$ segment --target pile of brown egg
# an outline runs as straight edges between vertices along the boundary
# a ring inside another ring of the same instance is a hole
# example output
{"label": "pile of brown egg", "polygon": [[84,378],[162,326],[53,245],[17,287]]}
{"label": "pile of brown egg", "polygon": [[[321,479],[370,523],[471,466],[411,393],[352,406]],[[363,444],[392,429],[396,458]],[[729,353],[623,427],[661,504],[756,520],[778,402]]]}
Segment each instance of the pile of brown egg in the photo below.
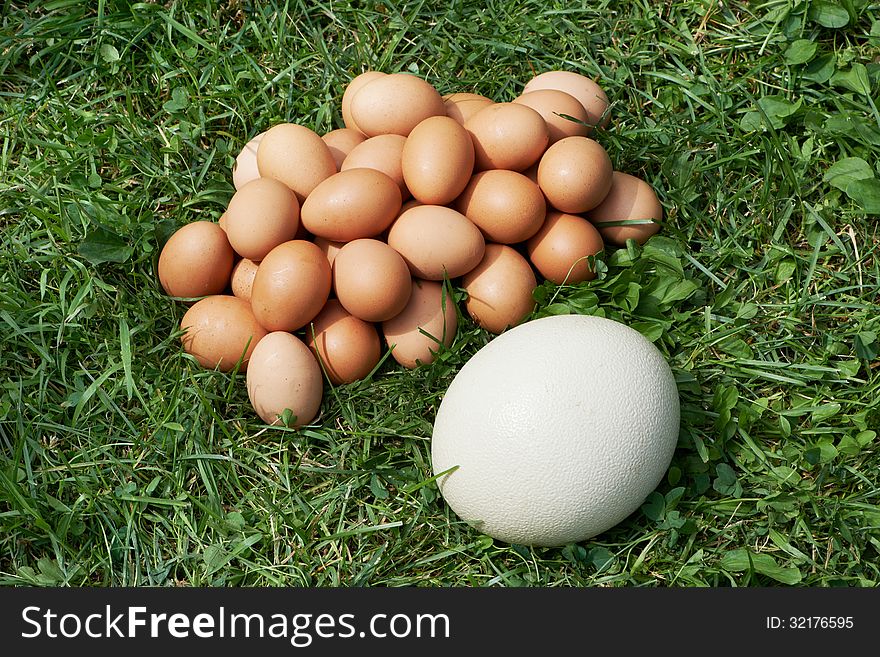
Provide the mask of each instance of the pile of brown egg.
{"label": "pile of brown egg", "polygon": [[245,371],[249,397],[257,414],[269,425],[283,420],[297,427],[312,421],[320,410],[324,376],[336,385],[367,377],[382,359],[382,338],[396,361],[409,369],[432,361],[440,345],[452,345],[458,317],[447,280],[466,291],[465,310],[478,325],[495,334],[521,322],[534,308],[535,273],[559,285],[593,279],[593,258],[608,243],[622,247],[630,237],[641,243],[658,230],[663,210],[652,187],[640,179],[614,170],[606,150],[590,136],[593,126],[608,125],[608,98],[595,81],[574,72],[554,71],[535,76],[513,102],[499,102],[471,93],[440,94],[428,82],[412,74],[368,71],[351,80],[342,98],[344,128],[320,136],[302,124],[282,123],[254,137],[239,154],[233,172],[235,192],[219,222],[199,221],[183,226],[165,244],[158,262],[159,280],[168,295],[194,301],[181,320],[183,348],[208,369]]}

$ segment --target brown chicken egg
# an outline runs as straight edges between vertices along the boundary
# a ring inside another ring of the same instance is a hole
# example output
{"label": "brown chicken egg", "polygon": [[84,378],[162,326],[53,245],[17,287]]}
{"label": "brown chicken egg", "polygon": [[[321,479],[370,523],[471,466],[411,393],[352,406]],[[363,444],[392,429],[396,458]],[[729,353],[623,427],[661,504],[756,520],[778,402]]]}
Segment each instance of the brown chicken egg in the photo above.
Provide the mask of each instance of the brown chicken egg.
{"label": "brown chicken egg", "polygon": [[338,171],[347,155],[359,144],[363,142],[366,138],[362,133],[356,130],[348,128],[340,128],[327,133],[321,137],[328,147],[334,159]]}
{"label": "brown chicken egg", "polygon": [[168,295],[175,297],[191,298],[221,293],[227,286],[233,265],[234,253],[224,230],[216,223],[208,221],[198,221],[183,226],[172,235],[163,247],[158,262],[158,277],[163,288]]}
{"label": "brown chicken egg", "polygon": [[521,173],[525,176],[530,180],[537,185],[538,183],[538,179],[537,174],[540,161],[538,161],[530,167]]}
{"label": "brown chicken egg", "polygon": [[318,314],[328,299],[331,287],[331,270],[326,256],[315,244],[301,240],[293,240],[281,244],[271,250],[261,262],[253,282],[251,300],[254,315],[263,327],[270,331],[294,331],[304,326]]}
{"label": "brown chicken egg", "polygon": [[295,193],[284,184],[271,178],[258,178],[247,183],[233,195],[226,212],[226,233],[229,241],[235,251],[243,257],[256,261],[262,260],[268,252],[281,243],[295,238],[299,225],[300,208]]}
{"label": "brown chicken egg", "polygon": [[537,285],[536,279],[529,263],[512,247],[498,244],[487,244],[484,257],[478,266],[462,278],[462,286],[468,294],[464,307],[477,324],[488,331],[496,334],[520,323],[535,307],[533,292]]}
{"label": "brown chicken egg", "polygon": [[446,115],[454,120],[462,126],[471,116],[481,109],[488,105],[493,104],[494,101],[484,96],[472,93],[454,93],[442,97],[446,110]]}
{"label": "brown chicken egg", "polygon": [[247,183],[260,177],[260,175],[257,164],[257,153],[259,145],[264,133],[260,133],[248,141],[237,157],[232,172],[234,186],[236,190],[240,189]]}
{"label": "brown chicken egg", "polygon": [[291,123],[282,123],[270,128],[263,136],[257,154],[257,163],[261,177],[273,178],[287,185],[297,195],[297,200],[301,203],[319,183],[337,172],[336,164],[330,149],[321,137],[307,127]]}
{"label": "brown chicken egg", "polygon": [[538,112],[522,104],[506,103],[494,103],[483,108],[468,119],[464,126],[471,135],[475,152],[475,170],[500,169],[523,171],[535,163],[540,158],[547,146],[549,139],[547,124]]}
{"label": "brown chicken egg", "polygon": [[412,198],[406,202],[402,204],[400,212],[399,211],[398,216],[411,208],[420,206],[425,204],[420,201],[416,199]]}
{"label": "brown chicken egg", "polygon": [[474,175],[455,204],[457,210],[468,217],[483,233],[487,241],[508,244],[524,241],[536,233],[540,228],[545,218],[546,204],[544,197],[539,187],[522,174],[506,170],[487,170]]}
{"label": "brown chicken egg", "polygon": [[286,409],[293,415],[293,426],[300,427],[310,423],[318,413],[323,395],[323,379],[320,367],[312,352],[300,339],[288,332],[278,331],[267,334],[257,346],[251,356],[246,380],[249,399],[255,411],[265,423],[272,425],[280,423]]}
{"label": "brown chicken egg", "polygon": [[[603,202],[587,214],[587,218],[596,226],[604,239],[614,245],[625,246],[626,239],[633,239],[640,244],[659,231],[663,215],[663,208],[653,188],[646,182],[634,176],[615,171],[610,191]],[[625,221],[651,220],[650,223],[610,226],[602,225],[608,222]]]}
{"label": "brown chicken egg", "polygon": [[351,103],[352,99],[360,89],[370,82],[383,77],[388,74],[377,71],[366,71],[353,78],[347,86],[343,94],[341,101],[341,113],[343,118],[343,122],[346,128],[352,129],[362,133],[352,117],[351,110]]}
{"label": "brown chicken egg", "polygon": [[345,243],[332,241],[321,237],[316,237],[314,240],[314,244],[319,247],[326,256],[331,268],[335,259],[336,255]]}
{"label": "brown chicken egg", "polygon": [[389,176],[399,186],[402,200],[409,198],[410,192],[404,180],[401,161],[404,148],[407,138],[396,134],[387,134],[368,138],[352,150],[342,163],[340,171],[357,168],[366,168],[378,170]]}
{"label": "brown chicken egg", "polygon": [[253,315],[250,304],[234,296],[224,295],[213,295],[196,302],[183,316],[180,327],[185,332],[181,338],[184,350],[195,357],[202,367],[209,369],[218,369],[225,372],[231,371],[241,361],[241,371],[246,370],[253,350],[267,333]]}
{"label": "brown chicken egg", "polygon": [[230,280],[230,284],[233,295],[248,302],[250,301],[254,278],[258,268],[258,263],[246,258],[242,258],[233,267]]}
{"label": "brown chicken egg", "polygon": [[450,208],[434,205],[421,205],[412,208],[401,214],[391,227],[388,236],[388,244],[402,256],[407,263],[413,276],[428,280],[442,280],[446,274],[449,278],[459,277],[477,266],[483,255],[485,243],[482,233],[466,216]]}
{"label": "brown chicken egg", "polygon": [[402,311],[408,300],[411,289],[411,278],[408,266],[399,253],[385,243],[374,239],[358,239],[345,244],[336,255],[332,269],[334,291],[342,306],[351,314],[365,321],[378,322],[390,319]]}
{"label": "brown chicken egg", "polygon": [[581,213],[591,210],[601,203],[611,188],[613,166],[607,152],[599,143],[587,137],[567,137],[550,146],[541,158],[538,168],[538,184],[549,202],[555,209],[569,213]]}
{"label": "brown chicken egg", "polygon": [[602,238],[594,226],[583,217],[554,211],[549,211],[542,229],[527,242],[527,249],[531,262],[544,277],[557,285],[577,283],[595,278],[596,274],[589,261],[589,256],[594,256],[603,250],[604,246]]}
{"label": "brown chicken egg", "polygon": [[407,136],[418,123],[431,116],[445,115],[446,111],[442,98],[435,88],[422,78],[406,73],[394,73],[370,80],[351,97],[350,111],[351,117],[359,130],[370,137],[382,134],[396,134]]}
{"label": "brown chicken egg", "polygon": [[381,354],[380,338],[375,326],[352,315],[335,299],[330,299],[306,331],[306,342],[317,358],[329,380],[336,385],[349,383],[366,378],[379,362]]}
{"label": "brown chicken egg", "polygon": [[547,124],[549,135],[549,143],[553,144],[563,138],[573,136],[587,136],[591,130],[587,123],[589,119],[586,111],[580,102],[570,95],[562,91],[550,89],[542,89],[523,94],[511,102],[525,105],[532,108],[540,114]]}
{"label": "brown chicken egg", "polygon": [[334,241],[347,242],[355,239],[376,236],[386,229],[396,217],[402,204],[400,189],[393,179],[378,170],[365,168],[343,170],[320,183],[301,207],[301,222],[312,235]]}
{"label": "brown chicken egg", "polygon": [[474,149],[470,135],[465,129],[451,118],[444,116],[436,116],[425,119],[417,125],[406,139],[402,152],[402,174],[408,188],[415,198],[425,204],[444,205],[450,203],[461,193],[470,178],[474,164]]}
{"label": "brown chicken egg", "polygon": [[419,365],[432,363],[441,345],[451,346],[456,336],[458,321],[456,307],[452,298],[445,293],[442,283],[416,279],[412,283],[412,293],[404,310],[398,315],[382,324],[385,340],[391,350],[391,356],[404,367],[412,369]]}
{"label": "brown chicken egg", "polygon": [[470,92],[455,92],[453,93],[445,94],[441,97],[444,103],[455,103],[474,100],[488,102],[495,102],[483,95]]}
{"label": "brown chicken egg", "polygon": [[609,103],[608,97],[602,89],[596,82],[585,76],[571,71],[550,71],[537,75],[524,86],[523,94],[543,89],[553,89],[565,92],[577,99],[585,109],[588,117],[587,124],[604,127],[608,124],[610,117],[608,113]]}

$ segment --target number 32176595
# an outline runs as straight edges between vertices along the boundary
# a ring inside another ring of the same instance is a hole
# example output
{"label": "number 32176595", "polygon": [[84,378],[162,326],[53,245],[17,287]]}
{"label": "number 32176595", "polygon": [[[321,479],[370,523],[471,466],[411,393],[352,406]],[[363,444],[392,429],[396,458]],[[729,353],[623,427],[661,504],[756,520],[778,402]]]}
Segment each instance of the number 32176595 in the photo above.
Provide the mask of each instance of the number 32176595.
{"label": "number 32176595", "polygon": [[854,627],[854,618],[851,616],[841,617],[827,616],[794,616],[788,617],[768,616],[766,619],[766,625],[767,629],[850,629]]}

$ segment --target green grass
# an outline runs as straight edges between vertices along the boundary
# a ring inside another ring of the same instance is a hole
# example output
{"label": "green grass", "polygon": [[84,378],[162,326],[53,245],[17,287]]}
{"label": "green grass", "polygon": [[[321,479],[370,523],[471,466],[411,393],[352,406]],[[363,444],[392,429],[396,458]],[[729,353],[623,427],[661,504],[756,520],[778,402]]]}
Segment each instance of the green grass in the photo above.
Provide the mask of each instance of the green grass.
{"label": "green grass", "polygon": [[[879,117],[875,101],[880,72],[880,7],[863,2],[591,2],[588,9],[532,0],[432,3],[290,3],[278,10],[254,2],[198,0],[163,3],[0,2],[0,583],[8,585],[342,585],[749,586],[799,583],[811,586],[880,585],[880,359]],[[644,247],[608,252],[600,281],[559,289],[541,286],[539,313],[599,313],[631,323],[653,339],[674,368],[682,397],[682,432],[670,472],[641,510],[596,539],[559,549],[534,549],[497,543],[458,521],[430,482],[429,438],[436,406],[455,373],[490,337],[466,321],[454,346],[436,365],[410,372],[386,362],[372,380],[326,391],[320,423],[303,430],[265,429],[250,409],[242,377],[201,371],[180,350],[175,330],[184,309],[163,295],[154,275],[158,244],[179,224],[218,217],[232,193],[230,165],[246,139],[280,121],[293,120],[321,132],[340,126],[339,101],[347,81],[366,68],[417,72],[444,93],[468,90],[509,101],[533,73],[558,67],[597,76],[613,102],[613,122],[599,137],[617,168],[645,177],[657,188],[668,214],[662,233]]]}

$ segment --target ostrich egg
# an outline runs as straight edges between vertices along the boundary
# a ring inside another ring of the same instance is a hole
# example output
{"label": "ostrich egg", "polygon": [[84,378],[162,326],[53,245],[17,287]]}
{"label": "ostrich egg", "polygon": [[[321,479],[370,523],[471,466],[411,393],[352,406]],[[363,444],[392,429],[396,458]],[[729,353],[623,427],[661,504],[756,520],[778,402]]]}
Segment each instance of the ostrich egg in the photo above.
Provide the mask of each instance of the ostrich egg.
{"label": "ostrich egg", "polygon": [[557,546],[585,540],[608,530],[636,510],[660,482],[670,464],[679,433],[680,405],[673,373],[657,348],[636,330],[616,321],[591,316],[563,315],[526,322],[498,336],[477,352],[457,374],[438,408],[432,436],[432,464],[442,496],[458,516],[478,530],[504,542],[540,546]]}

